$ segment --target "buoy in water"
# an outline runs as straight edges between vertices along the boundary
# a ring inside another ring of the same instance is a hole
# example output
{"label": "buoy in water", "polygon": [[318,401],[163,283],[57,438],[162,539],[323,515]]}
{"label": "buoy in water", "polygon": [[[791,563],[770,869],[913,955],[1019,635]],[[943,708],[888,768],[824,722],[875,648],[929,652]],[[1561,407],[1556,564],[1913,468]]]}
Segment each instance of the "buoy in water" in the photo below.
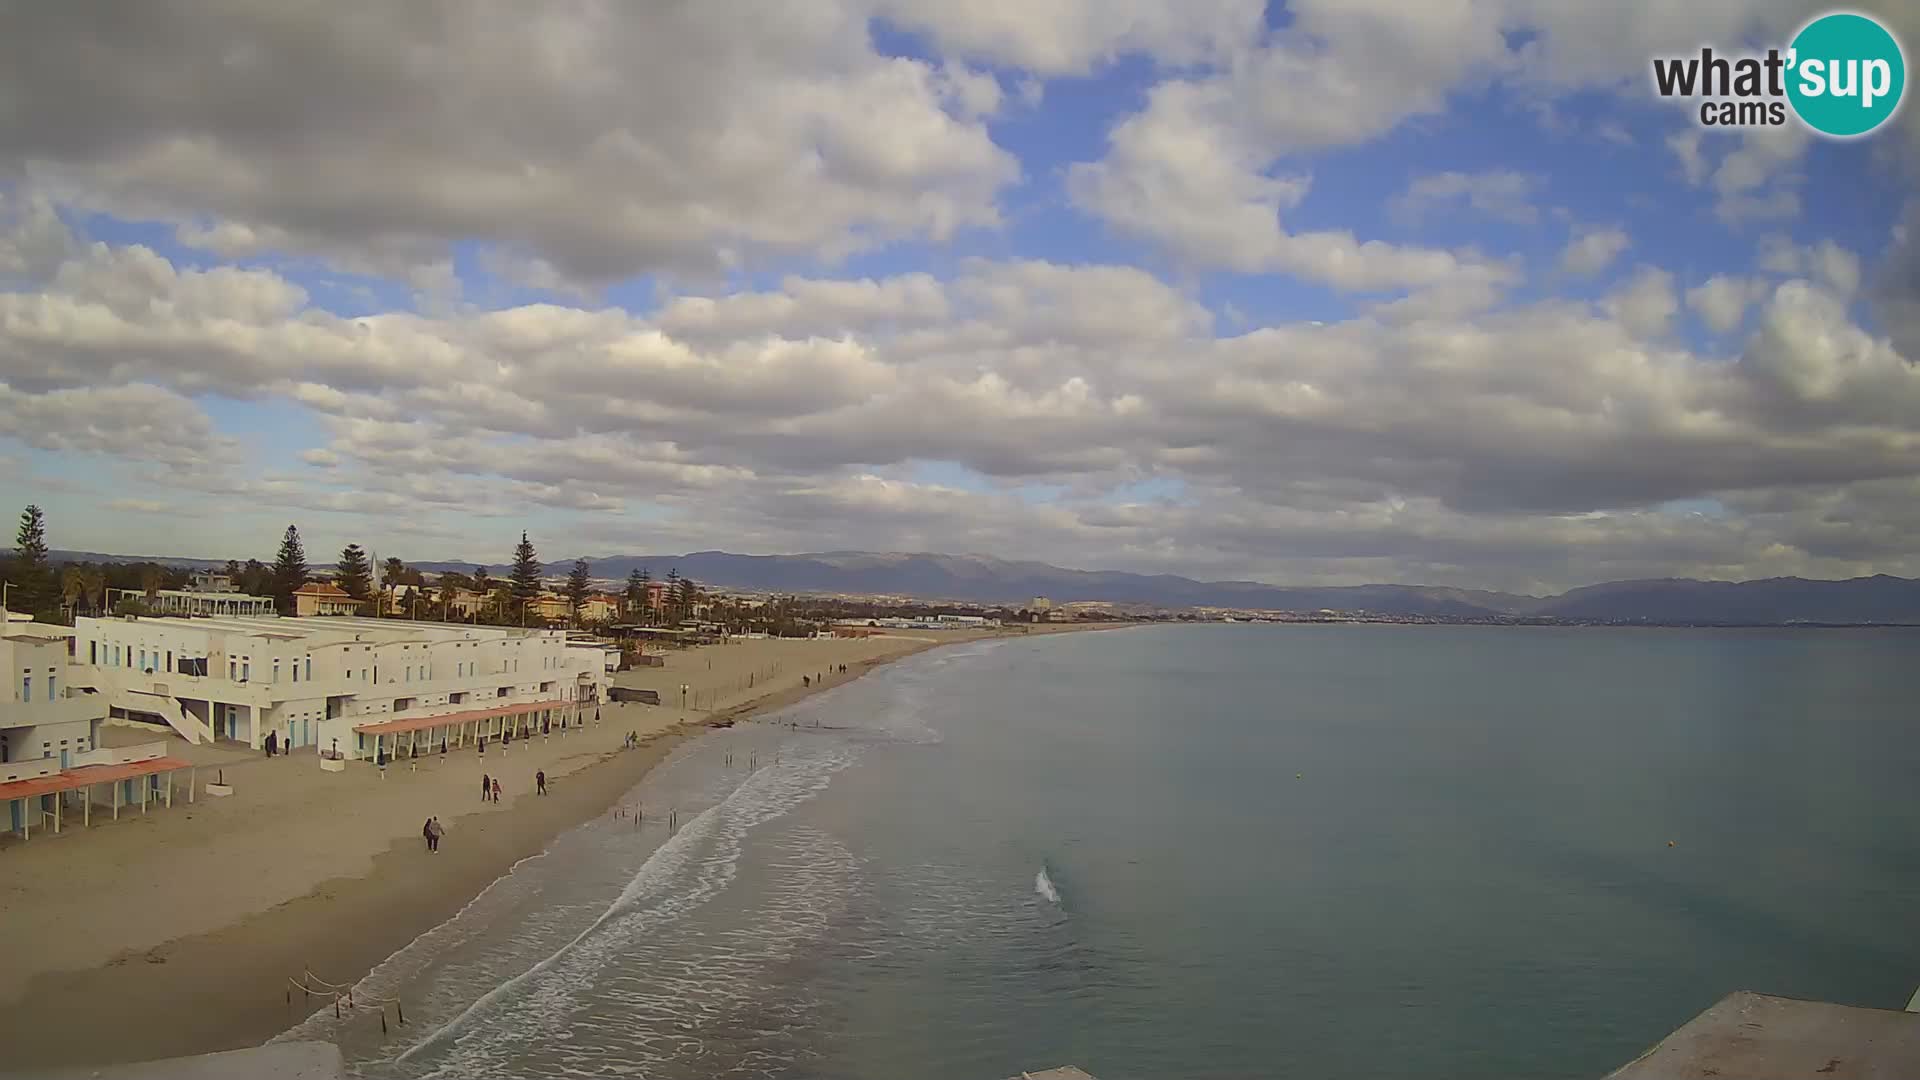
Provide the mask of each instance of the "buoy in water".
{"label": "buoy in water", "polygon": [[1675,841],[1669,839],[1668,844],[1670,848],[1675,846]]}
{"label": "buoy in water", "polygon": [[1301,778],[1303,777],[1303,773],[1299,772],[1296,773],[1296,778]]}

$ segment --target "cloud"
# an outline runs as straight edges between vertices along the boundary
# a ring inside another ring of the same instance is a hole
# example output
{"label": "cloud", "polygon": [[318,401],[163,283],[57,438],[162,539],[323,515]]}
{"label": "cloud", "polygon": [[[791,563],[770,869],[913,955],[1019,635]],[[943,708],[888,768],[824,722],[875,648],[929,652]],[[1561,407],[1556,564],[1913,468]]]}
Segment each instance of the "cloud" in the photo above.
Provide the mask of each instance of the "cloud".
{"label": "cloud", "polygon": [[238,460],[239,446],[216,432],[210,419],[192,402],[163,388],[142,384],[57,389],[42,393],[26,392],[0,381],[0,435],[40,450],[80,454],[105,454],[127,459],[158,462],[177,468],[211,468]]}
{"label": "cloud", "polygon": [[[1340,153],[1394,135],[1360,166],[1393,165],[1402,138],[1456,146],[1463,104],[1500,98],[1561,126],[1592,104],[1645,100],[1649,55],[1775,39],[1805,14],[1803,3],[1295,0],[1272,24],[1254,1],[930,5],[842,0],[752,12],[732,1],[651,8],[368,5],[290,14],[232,0],[214,6],[151,4],[103,21],[69,5],[23,9],[1,40],[0,217],[0,453],[69,455],[103,509],[135,513],[216,496],[237,506],[221,543],[259,519],[263,552],[291,518],[317,537],[497,556],[526,523],[580,549],[970,548],[1070,564],[1299,581],[1409,580],[1536,589],[1626,575],[1920,572],[1920,304],[1912,218],[1880,238],[1826,225],[1809,180],[1841,160],[1798,133],[1590,126],[1623,179],[1603,192],[1631,209],[1678,195],[1674,213],[1793,236],[1711,241],[1649,248],[1659,218],[1577,227],[1559,252],[1391,242],[1352,224],[1356,196],[1406,227],[1450,217],[1524,225],[1540,221],[1548,160],[1352,181]],[[1044,125],[1072,119],[1084,77],[1143,83],[1064,160],[1014,159]],[[1552,174],[1556,220],[1612,221],[1619,208]],[[299,419],[242,444],[222,431],[258,405]],[[1918,138],[1882,139],[1873,168],[1900,168]],[[1678,189],[1642,190],[1630,167],[1649,163]]]}
{"label": "cloud", "polygon": [[1615,227],[1594,227],[1579,230],[1563,250],[1560,260],[1562,271],[1584,277],[1597,274],[1612,264],[1632,243],[1625,230]]}
{"label": "cloud", "polygon": [[1762,299],[1769,290],[1764,282],[1735,275],[1715,275],[1704,283],[1686,291],[1686,305],[1698,313],[1709,329],[1718,334],[1728,333],[1740,325],[1749,305]]}
{"label": "cloud", "polygon": [[1680,306],[1675,295],[1673,276],[1665,270],[1642,266],[1622,288],[1609,297],[1605,304],[1612,317],[1630,332],[1640,337],[1655,338],[1665,335]]}
{"label": "cloud", "polygon": [[1532,177],[1514,171],[1493,171],[1480,173],[1444,172],[1416,177],[1405,192],[1393,201],[1390,211],[1405,224],[1416,224],[1431,210],[1451,204],[1462,203],[1481,215],[1512,224],[1532,224],[1539,220],[1539,211],[1529,200],[1537,184]]}
{"label": "cloud", "polygon": [[[1821,278],[1796,279],[1771,290],[1706,282],[1686,299],[1704,318],[1730,320],[1714,296],[1729,288],[1761,307],[1754,334],[1735,359],[1694,356],[1667,335],[1680,304],[1670,272],[1643,266],[1601,304],[1433,305],[1219,335],[1204,307],[1138,268],[1008,260],[969,260],[952,277],[794,278],[767,292],[672,297],[652,316],[543,303],[502,310],[338,318],[315,311],[272,277],[187,270],[140,248],[92,245],[73,250],[36,293],[0,297],[1,434],[33,447],[174,464],[144,478],[154,489],[216,492],[262,509],[372,521],[429,507],[458,521],[564,512],[656,537],[724,535],[762,549],[979,545],[1067,562],[1332,580],[1427,573],[1462,582],[1557,580],[1652,567],[1807,569],[1848,565],[1842,547],[1778,549],[1805,521],[1790,512],[1759,525],[1668,520],[1666,502],[1893,483],[1920,476],[1920,377],[1892,344],[1852,325],[1840,296]],[[241,461],[188,394],[297,401],[321,416],[327,438],[300,454],[297,474],[269,476]],[[968,488],[916,478],[915,462],[946,461],[975,479]],[[1122,494],[1148,480],[1180,495],[1149,504]]]}
{"label": "cloud", "polygon": [[1018,162],[992,142],[981,117],[998,106],[990,76],[875,52],[858,6],[827,2],[769,12],[724,2],[649,8],[482,6],[426,0],[402,8],[378,4],[290,13],[248,3],[154,3],[102,20],[66,5],[34,6],[15,12],[0,47],[0,139],[15,177],[28,173],[72,203],[179,224],[181,239],[230,258],[287,250],[319,254],[355,270],[404,271],[445,262],[455,244],[475,240],[550,268],[564,281],[598,283],[651,271],[711,272],[763,254],[835,258],[896,237],[946,238],[963,229],[998,225],[997,193],[1019,175]]}
{"label": "cloud", "polygon": [[958,55],[1050,76],[1087,74],[1098,64],[1126,54],[1143,54],[1165,63],[1184,65],[1211,60],[1250,35],[1261,21],[1263,5],[1255,0],[1047,0],[1035,3],[925,4],[887,1],[877,5],[878,14],[901,27],[928,35],[944,54]]}

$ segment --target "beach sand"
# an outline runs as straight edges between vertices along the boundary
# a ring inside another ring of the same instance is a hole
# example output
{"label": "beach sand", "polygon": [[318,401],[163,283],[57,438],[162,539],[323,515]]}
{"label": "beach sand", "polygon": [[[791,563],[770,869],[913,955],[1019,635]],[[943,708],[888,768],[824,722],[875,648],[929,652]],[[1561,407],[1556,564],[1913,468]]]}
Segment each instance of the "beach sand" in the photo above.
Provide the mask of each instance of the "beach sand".
{"label": "beach sand", "polygon": [[[287,980],[308,968],[332,983],[352,983],[415,937],[456,914],[473,896],[562,831],[607,810],[684,736],[713,721],[783,706],[822,687],[802,688],[801,678],[847,663],[850,672],[823,680],[830,688],[890,660],[940,644],[994,636],[984,631],[916,632],[862,639],[750,640],[667,653],[666,666],[622,673],[616,685],[659,689],[663,706],[603,705],[600,726],[517,742],[504,757],[496,743],[482,759],[471,749],[394,763],[383,777],[367,763],[350,763],[346,773],[322,773],[312,750],[274,759],[224,746],[170,748],[199,762],[202,785],[221,770],[235,794],[174,805],[96,828],[44,834],[0,848],[0,1007],[9,1069],[133,1061],[256,1045],[304,1018],[317,1005],[287,992]],[[433,814],[447,827],[438,855],[426,854],[420,827]],[[483,772],[502,778],[504,802],[481,803],[477,787]],[[682,684],[713,708],[683,714],[677,706]],[[152,741],[152,733],[114,730],[117,742]],[[535,770],[548,773],[550,796],[533,795]],[[642,734],[640,749],[620,749],[628,731]]]}

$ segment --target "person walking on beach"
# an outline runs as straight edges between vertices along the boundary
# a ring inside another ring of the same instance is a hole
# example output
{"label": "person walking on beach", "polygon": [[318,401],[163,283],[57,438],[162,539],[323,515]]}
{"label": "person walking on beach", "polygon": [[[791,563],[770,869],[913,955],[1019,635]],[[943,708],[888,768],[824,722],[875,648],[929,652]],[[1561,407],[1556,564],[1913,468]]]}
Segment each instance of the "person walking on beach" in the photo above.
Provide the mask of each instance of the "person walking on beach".
{"label": "person walking on beach", "polygon": [[536,771],[536,782],[537,794],[543,796],[547,794],[546,785],[546,779],[544,770]]}
{"label": "person walking on beach", "polygon": [[492,782],[492,801],[496,803],[501,801],[502,788],[499,779],[495,778]]}
{"label": "person walking on beach", "polygon": [[492,785],[490,777],[483,773],[482,782],[482,794],[483,802],[489,801],[492,789]]}
{"label": "person walking on beach", "polygon": [[437,853],[440,840],[444,833],[444,827],[438,822],[437,815],[429,818],[428,827],[428,834],[429,850],[433,853]]}
{"label": "person walking on beach", "polygon": [[434,844],[432,819],[430,816],[423,825],[422,835],[425,841],[427,851],[432,852]]}

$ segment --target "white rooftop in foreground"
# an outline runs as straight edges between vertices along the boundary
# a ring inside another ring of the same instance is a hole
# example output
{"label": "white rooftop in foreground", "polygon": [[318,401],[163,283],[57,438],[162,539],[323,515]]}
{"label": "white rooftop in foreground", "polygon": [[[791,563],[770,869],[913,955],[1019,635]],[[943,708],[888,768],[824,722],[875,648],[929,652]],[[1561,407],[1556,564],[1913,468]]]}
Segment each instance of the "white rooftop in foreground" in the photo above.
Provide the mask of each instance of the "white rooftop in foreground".
{"label": "white rooftop in foreground", "polygon": [[122,1065],[96,1066],[18,1075],[9,1080],[345,1080],[348,1074],[339,1048],[324,1042],[304,1041],[272,1044],[256,1048],[191,1057]]}
{"label": "white rooftop in foreground", "polygon": [[1068,1066],[1050,1069],[1039,1072],[1024,1072],[1010,1080],[1096,1080],[1091,1075],[1075,1067]]}
{"label": "white rooftop in foreground", "polygon": [[1632,1062],[1609,1075],[1608,1080],[1695,1080],[1714,1076],[1723,1080],[1913,1080],[1920,1075],[1920,1014],[1774,997],[1741,990],[1729,995]]}

